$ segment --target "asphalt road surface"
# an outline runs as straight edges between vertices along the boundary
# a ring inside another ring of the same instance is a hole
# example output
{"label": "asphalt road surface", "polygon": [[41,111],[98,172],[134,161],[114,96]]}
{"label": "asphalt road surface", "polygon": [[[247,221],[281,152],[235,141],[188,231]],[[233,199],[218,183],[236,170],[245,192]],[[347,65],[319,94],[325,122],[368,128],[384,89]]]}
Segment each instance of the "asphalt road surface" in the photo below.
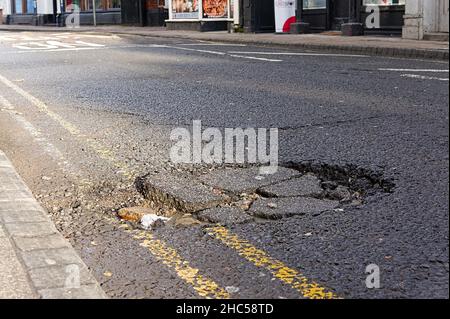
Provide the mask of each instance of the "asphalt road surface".
{"label": "asphalt road surface", "polygon": [[[280,163],[300,164],[306,162],[333,167],[353,166],[371,172],[378,172],[391,186],[389,191],[370,194],[361,205],[336,213],[306,218],[293,217],[275,221],[233,225],[231,231],[269,256],[333,292],[341,298],[447,298],[449,293],[448,188],[449,144],[448,63],[443,62],[299,51],[286,49],[154,38],[67,33],[0,33],[0,147],[9,157],[43,206],[47,209],[58,228],[73,244],[109,296],[116,298],[203,298],[202,287],[214,285],[221,287],[233,298],[304,298],[295,287],[243,256],[234,248],[212,238],[200,226],[159,228],[151,234],[161,249],[154,251],[126,232],[128,227],[116,217],[117,208],[142,205],[144,200],[134,187],[134,178],[152,172],[205,169],[209,167],[178,166],[169,161],[170,131],[177,127],[190,127],[193,120],[201,120],[205,127],[229,127],[278,128],[280,133]],[[369,289],[366,285],[366,267],[372,264],[379,266],[381,288]],[[191,276],[178,267],[183,263],[190,265]],[[208,284],[198,283],[198,273]]]}

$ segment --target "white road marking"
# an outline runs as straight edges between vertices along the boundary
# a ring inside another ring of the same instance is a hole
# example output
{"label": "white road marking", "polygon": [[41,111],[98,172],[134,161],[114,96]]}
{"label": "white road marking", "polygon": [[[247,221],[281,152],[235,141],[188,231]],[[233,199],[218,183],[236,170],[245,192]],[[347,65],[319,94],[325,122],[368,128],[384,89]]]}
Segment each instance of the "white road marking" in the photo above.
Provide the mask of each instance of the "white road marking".
{"label": "white road marking", "polygon": [[231,57],[238,58],[248,59],[255,60],[270,62],[283,62],[283,60],[276,59],[258,58],[259,57],[246,56],[240,55],[230,54]]}
{"label": "white road marking", "polygon": [[403,72],[417,72],[436,73],[448,73],[449,71],[448,69],[444,70],[445,69],[404,69],[386,68],[380,68],[377,70],[382,71]]}
{"label": "white road marking", "polygon": [[45,50],[39,49],[25,49],[18,51],[4,51],[0,52],[0,55],[6,55],[10,54],[15,55],[15,54],[38,53],[58,52],[77,51],[98,50],[111,49],[134,48],[163,48],[166,46],[160,45],[124,45],[120,46],[113,46],[109,47],[105,46],[99,46],[81,47],[68,49],[63,48],[59,49],[49,49]]}
{"label": "white road marking", "polygon": [[14,44],[13,47],[18,49],[25,50],[46,50],[59,48],[57,46],[39,42],[27,42],[29,43],[24,43]]}
{"label": "white road marking", "polygon": [[227,53],[234,54],[242,54],[261,55],[265,55],[296,56],[318,56],[339,57],[370,57],[366,55],[359,55],[343,54],[339,54],[317,53],[311,53],[289,52],[268,52],[252,51],[248,52],[244,51],[230,51]]}
{"label": "white road marking", "polygon": [[226,55],[226,53],[217,51],[206,50],[196,49],[180,47],[165,45],[166,46],[161,46],[163,47],[180,50],[189,51],[204,53],[207,53],[217,55]]}
{"label": "white road marking", "polygon": [[0,95],[0,112],[4,112],[8,114],[32,137],[35,142],[39,147],[41,149],[56,161],[57,165],[61,168],[64,173],[69,174],[79,180],[82,187],[91,185],[91,183],[85,179],[78,175],[78,171],[71,165],[58,148],[54,146],[51,142],[46,139],[43,135],[33,124],[28,121],[18,112],[16,110],[10,101],[5,98],[4,96]]}
{"label": "white road marking", "polygon": [[427,76],[412,74],[402,74],[401,77],[410,78],[426,80],[432,80],[445,81],[449,81],[449,78],[441,78],[437,77]]}
{"label": "white road marking", "polygon": [[191,46],[222,46],[227,47],[225,46],[234,47],[244,47],[248,46],[244,44],[240,44],[216,43],[212,43],[208,42],[206,43],[186,43],[178,44],[176,45]]}
{"label": "white road marking", "polygon": [[68,43],[64,43],[59,41],[47,41],[46,43],[49,45],[51,45],[62,48],[74,48],[77,47],[73,45]]}
{"label": "white road marking", "polygon": [[86,46],[95,47],[105,47],[105,45],[93,43],[82,41],[79,40],[74,42],[77,44]]}
{"label": "white road marking", "polygon": [[[19,51],[13,52],[13,53],[17,54],[32,53],[39,53],[58,52],[77,51],[97,50],[101,49],[105,49],[107,48],[93,47],[86,47],[84,48],[75,48],[57,49],[37,50]],[[5,52],[7,53],[11,53],[11,52]]]}
{"label": "white road marking", "polygon": [[0,41],[15,41],[17,40],[13,37],[7,36],[0,36]]}
{"label": "white road marking", "polygon": [[172,46],[167,45],[163,47],[181,50],[196,52],[213,54],[216,55],[226,56],[227,55],[231,57],[238,58],[249,59],[262,61],[271,62],[282,62],[282,60],[275,59],[257,58],[259,57],[244,56],[240,55],[228,54],[224,52],[207,50],[196,49]]}

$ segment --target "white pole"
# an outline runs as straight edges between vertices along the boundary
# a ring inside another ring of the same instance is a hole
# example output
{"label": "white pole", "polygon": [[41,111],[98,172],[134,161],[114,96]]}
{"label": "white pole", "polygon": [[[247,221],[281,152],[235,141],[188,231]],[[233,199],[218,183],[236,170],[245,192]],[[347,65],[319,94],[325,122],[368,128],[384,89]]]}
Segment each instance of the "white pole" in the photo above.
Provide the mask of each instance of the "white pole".
{"label": "white pole", "polygon": [[93,2],[93,20],[94,26],[97,26],[96,13],[96,0],[92,0]]}

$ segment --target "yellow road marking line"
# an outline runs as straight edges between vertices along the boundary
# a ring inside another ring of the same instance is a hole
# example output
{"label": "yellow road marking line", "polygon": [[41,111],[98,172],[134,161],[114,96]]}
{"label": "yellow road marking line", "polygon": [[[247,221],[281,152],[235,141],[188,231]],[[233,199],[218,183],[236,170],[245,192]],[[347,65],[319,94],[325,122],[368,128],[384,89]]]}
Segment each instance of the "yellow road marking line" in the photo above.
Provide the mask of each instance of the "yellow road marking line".
{"label": "yellow road marking line", "polygon": [[336,299],[340,298],[332,292],[313,281],[311,281],[298,271],[287,266],[282,262],[270,256],[262,250],[257,248],[247,241],[239,238],[237,235],[233,234],[226,228],[222,226],[216,226],[207,229],[208,233],[209,234],[217,239],[227,246],[237,251],[241,256],[255,265],[255,266],[263,268],[267,270],[276,278],[289,285],[300,293],[304,297],[310,299]]}
{"label": "yellow road marking line", "polygon": [[163,262],[167,266],[175,270],[180,278],[192,285],[196,292],[201,296],[209,299],[213,298],[218,299],[229,299],[230,295],[227,291],[220,287],[213,281],[199,274],[199,269],[190,266],[189,262],[183,260],[174,248],[169,247],[162,241],[154,238],[154,236],[150,233],[141,231],[133,237],[138,240],[142,240],[141,246],[147,248],[155,257]]}
{"label": "yellow road marking line", "polygon": [[[229,299],[230,295],[214,281],[200,274],[198,269],[191,267],[189,263],[182,258],[175,249],[167,245],[162,241],[154,238],[150,233],[141,232],[133,238],[144,241],[140,245],[146,247],[156,258],[175,271],[179,277],[192,286],[199,295],[206,298]],[[129,178],[134,178],[133,172],[128,168],[127,164],[114,159],[112,152],[100,143],[83,135],[78,128],[55,113],[48,109],[47,105],[38,99],[0,75],[0,81],[7,86],[23,97],[67,130],[71,134],[78,138],[83,138],[88,140],[89,145],[99,156],[117,167],[121,168],[123,174]]]}
{"label": "yellow road marking line", "polygon": [[[271,257],[265,252],[255,247],[248,242],[231,233],[228,229],[220,226],[209,228],[208,232],[227,246],[235,250],[243,257],[255,265],[266,269],[270,271],[274,277],[289,285],[300,293],[303,297],[313,299],[329,299],[338,298],[335,294],[316,283],[308,280],[305,276],[296,270],[288,267],[278,260]],[[213,281],[199,274],[199,270],[190,266],[188,262],[183,260],[176,251],[176,250],[168,246],[163,242],[154,238],[151,234],[142,232],[134,238],[137,239],[144,239],[140,246],[147,247],[152,254],[170,268],[174,269],[179,277],[193,286],[200,296],[208,298],[212,297],[217,298],[228,298],[231,296]],[[121,170],[123,174],[130,179],[134,179],[134,172],[130,170],[127,164],[114,158],[113,152],[97,141],[82,134],[78,128],[55,113],[48,109],[47,105],[21,88],[0,75],[0,81],[7,86],[23,97],[62,126],[70,133],[76,137],[85,139],[93,150],[102,158]]]}
{"label": "yellow road marking line", "polygon": [[76,180],[82,190],[89,187],[92,187],[92,183],[88,180],[82,177],[79,173],[75,172],[74,168],[70,165],[65,157],[59,150],[59,149],[49,142],[43,135],[40,130],[37,129],[18,112],[15,109],[12,103],[0,94],[0,111],[5,112],[10,115],[13,120],[24,130],[28,133],[39,146],[43,150],[56,161],[56,164],[61,168],[63,172],[69,175]]}
{"label": "yellow road marking line", "polygon": [[0,82],[11,89],[37,107],[42,112],[51,118],[72,135],[87,142],[88,146],[99,155],[99,157],[111,163],[115,167],[119,169],[123,175],[131,181],[134,181],[135,176],[135,172],[131,170],[125,162],[117,160],[115,155],[110,148],[105,147],[99,142],[92,138],[86,136],[75,126],[54,112],[50,110],[46,104],[27,92],[4,77],[0,74]]}

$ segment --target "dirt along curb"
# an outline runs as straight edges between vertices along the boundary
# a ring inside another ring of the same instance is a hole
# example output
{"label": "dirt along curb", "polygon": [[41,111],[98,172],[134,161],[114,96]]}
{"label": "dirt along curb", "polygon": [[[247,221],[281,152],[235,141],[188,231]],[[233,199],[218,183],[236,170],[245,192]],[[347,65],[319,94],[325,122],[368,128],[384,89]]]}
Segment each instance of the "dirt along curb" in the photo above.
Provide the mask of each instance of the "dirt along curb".
{"label": "dirt along curb", "polygon": [[103,35],[105,34],[137,36],[159,38],[166,38],[196,40],[249,45],[277,47],[338,53],[404,58],[437,60],[444,61],[449,60],[448,42],[419,41],[378,37],[346,37],[309,34],[304,35],[249,34],[217,32],[203,32],[169,31],[161,29],[155,30],[120,27],[99,27],[95,28],[83,27],[76,29],[71,29],[52,27],[14,26],[0,26],[0,31],[33,32],[79,32]]}
{"label": "dirt along curb", "polygon": [[8,283],[0,285],[0,298],[25,299],[41,298],[46,299],[105,299],[106,295],[81,259],[70,244],[57,230],[46,213],[34,198],[31,192],[17,173],[5,154],[0,151],[0,283]]}

